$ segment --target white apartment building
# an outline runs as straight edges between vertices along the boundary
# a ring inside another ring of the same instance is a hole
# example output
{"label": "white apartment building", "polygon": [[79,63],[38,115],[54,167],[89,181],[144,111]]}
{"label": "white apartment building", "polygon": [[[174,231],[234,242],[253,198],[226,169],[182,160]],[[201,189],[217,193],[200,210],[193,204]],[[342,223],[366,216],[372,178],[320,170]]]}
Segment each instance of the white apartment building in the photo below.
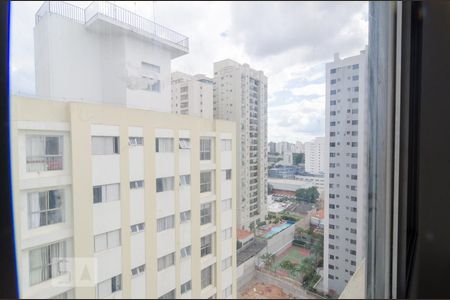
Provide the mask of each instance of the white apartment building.
{"label": "white apartment building", "polygon": [[263,221],[267,211],[267,82],[267,78],[262,71],[256,71],[247,64],[242,65],[229,59],[214,63],[214,118],[235,121],[237,125],[236,143],[240,146],[237,154],[238,158],[237,173],[240,179],[238,186],[238,228],[247,229],[258,220]]}
{"label": "white apartment building", "polygon": [[[59,44],[61,36],[70,34],[83,40],[83,47],[90,48],[88,41],[103,44],[95,39],[114,39],[108,44],[114,48],[124,46],[133,51],[135,43],[151,44],[152,54],[141,52],[116,58],[121,61],[145,61],[161,67],[160,73],[170,74],[170,60],[180,47],[165,35],[162,25],[157,36],[145,31],[147,27],[133,29],[133,34],[123,30],[141,23],[133,21],[137,15],[108,3],[93,3],[81,15],[77,7],[61,2],[45,2],[37,14],[35,33],[39,42],[45,40],[50,46],[37,45],[35,63],[43,68],[44,60],[57,56],[46,72],[37,71],[37,91],[48,91],[52,99],[13,97],[11,123],[15,234],[20,298],[162,298],[236,298],[236,177],[236,125],[232,122],[177,115],[160,111],[170,111],[170,76],[159,77],[160,89],[135,91],[134,86],[125,88],[124,97],[112,102],[99,93],[95,99],[77,99],[76,88],[85,84],[85,73],[68,74],[53,66],[62,60],[61,52],[72,45]],[[66,53],[66,59],[83,65],[86,52],[80,50]],[[90,26],[107,29],[113,37],[91,31]],[[103,81],[101,87],[92,86],[86,93],[110,87]],[[70,99],[58,99],[67,87]],[[62,81],[58,76],[70,78],[69,82]],[[125,15],[129,17],[119,20],[114,18]],[[43,53],[46,46],[52,55]],[[116,38],[124,33],[125,40]],[[59,33],[53,26],[59,26]]]}
{"label": "white apartment building", "polygon": [[365,256],[366,250],[366,217],[365,213],[367,204],[367,164],[365,147],[367,138],[366,129],[367,114],[366,99],[367,57],[366,49],[358,55],[342,59],[335,53],[334,61],[326,64],[326,144],[327,148],[325,162],[326,167],[325,204],[324,273],[324,288],[332,294],[340,294],[355,271],[357,266]]}
{"label": "white apartment building", "polygon": [[325,137],[317,137],[312,141],[305,143],[305,171],[309,173],[316,174],[325,173],[325,154],[326,150],[325,145]]}
{"label": "white apartment building", "polygon": [[295,145],[295,152],[298,153],[303,153],[305,152],[305,148],[304,143],[300,142],[302,141],[297,141]]}
{"label": "white apartment building", "polygon": [[181,72],[173,72],[171,78],[171,89],[172,113],[196,116],[209,119],[213,119],[213,80],[201,74],[192,76]]}

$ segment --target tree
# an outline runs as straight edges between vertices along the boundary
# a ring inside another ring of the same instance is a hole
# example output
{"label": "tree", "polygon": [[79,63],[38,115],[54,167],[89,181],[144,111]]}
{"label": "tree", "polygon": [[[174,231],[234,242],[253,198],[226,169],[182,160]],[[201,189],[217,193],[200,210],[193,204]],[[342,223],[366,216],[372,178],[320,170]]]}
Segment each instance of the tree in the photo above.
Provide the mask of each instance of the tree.
{"label": "tree", "polygon": [[305,158],[304,153],[293,153],[293,164],[296,165],[300,164],[305,163],[305,159],[303,158]]}
{"label": "tree", "polygon": [[320,194],[317,189],[317,187],[309,187],[311,188],[304,189],[300,189],[296,190],[296,197],[297,201],[304,201],[310,203],[314,203],[319,198]]}
{"label": "tree", "polygon": [[263,261],[265,265],[266,269],[270,269],[275,261],[275,254],[273,254],[269,252],[267,252],[261,256],[261,258]]}
{"label": "tree", "polygon": [[298,264],[293,263],[289,260],[285,260],[280,263],[280,267],[290,273],[291,276],[294,277],[297,275],[298,269]]}

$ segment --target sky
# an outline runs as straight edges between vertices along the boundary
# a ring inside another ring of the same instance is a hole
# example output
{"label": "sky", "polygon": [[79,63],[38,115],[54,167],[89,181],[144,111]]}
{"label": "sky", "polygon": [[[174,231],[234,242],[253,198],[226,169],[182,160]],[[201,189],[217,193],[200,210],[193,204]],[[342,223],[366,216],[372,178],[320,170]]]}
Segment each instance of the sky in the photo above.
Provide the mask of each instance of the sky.
{"label": "sky", "polygon": [[[203,74],[213,77],[213,62],[229,58],[241,63],[248,63],[252,68],[263,71],[268,78],[268,141],[306,142],[317,136],[323,136],[325,129],[325,63],[333,60],[334,53],[339,53],[341,58],[358,54],[368,44],[368,2],[204,2],[110,1],[189,37],[190,53],[172,60],[172,71],[180,71],[193,74]],[[13,1],[11,11],[11,89],[13,93],[34,94],[34,46],[33,37],[34,15],[43,1]],[[85,7],[91,2],[75,1],[66,1],[81,7]]]}

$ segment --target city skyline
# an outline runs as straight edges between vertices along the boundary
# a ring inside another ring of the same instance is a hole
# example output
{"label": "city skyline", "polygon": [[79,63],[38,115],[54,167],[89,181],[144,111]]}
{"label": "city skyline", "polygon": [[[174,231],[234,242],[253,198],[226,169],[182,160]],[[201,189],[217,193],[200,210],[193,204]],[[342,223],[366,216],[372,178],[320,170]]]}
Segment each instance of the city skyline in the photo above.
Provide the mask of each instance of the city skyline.
{"label": "city skyline", "polygon": [[[367,43],[367,3],[301,3],[261,3],[257,4],[221,2],[217,3],[167,3],[155,2],[155,21],[190,37],[190,55],[174,60],[172,70],[193,74],[203,74],[213,77],[213,62],[228,58],[251,65],[256,69],[263,70],[271,83],[268,87],[268,140],[273,141],[306,142],[325,133],[325,62],[331,58],[334,52],[339,52],[343,56],[356,55]],[[34,14],[43,1],[12,3],[11,65],[12,93],[34,94],[34,67],[32,34],[33,34]],[[116,1],[116,4],[153,20],[153,6],[150,4]],[[260,31],[260,25],[252,16],[255,10],[272,24],[282,24],[282,26]],[[328,22],[321,22],[317,15],[335,16],[337,18]],[[77,0],[68,2],[83,7],[89,4]]]}

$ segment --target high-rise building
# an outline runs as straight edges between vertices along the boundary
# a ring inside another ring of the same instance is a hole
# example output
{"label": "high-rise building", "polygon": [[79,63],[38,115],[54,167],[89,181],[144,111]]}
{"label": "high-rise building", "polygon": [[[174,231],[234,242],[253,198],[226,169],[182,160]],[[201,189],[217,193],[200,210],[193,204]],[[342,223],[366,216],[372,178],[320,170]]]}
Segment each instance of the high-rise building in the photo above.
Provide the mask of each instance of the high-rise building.
{"label": "high-rise building", "polygon": [[366,246],[366,228],[367,190],[366,139],[365,128],[367,120],[366,94],[367,58],[366,49],[358,55],[342,59],[335,53],[334,61],[326,64],[326,155],[325,161],[326,169],[325,200],[325,214],[324,259],[324,288],[333,294],[340,294],[355,271],[357,266],[365,256]]}
{"label": "high-rise building", "polygon": [[213,80],[201,74],[193,76],[180,72],[173,72],[171,80],[172,84],[171,88],[172,90],[171,96],[172,102],[172,113],[196,116],[209,119],[213,119]]}
{"label": "high-rise building", "polygon": [[237,209],[238,217],[238,227],[244,229],[252,227],[258,221],[264,221],[267,210],[267,78],[262,71],[256,71],[247,64],[242,65],[229,59],[214,63],[214,118],[236,121],[237,132],[236,137],[238,162],[237,173],[240,180],[238,184],[238,205]]}
{"label": "high-rise building", "polygon": [[269,142],[268,145],[268,152],[271,153],[275,153],[276,151],[276,143],[274,142]]}
{"label": "high-rise building", "polygon": [[325,169],[325,154],[326,150],[325,145],[325,137],[317,137],[312,141],[304,143],[305,153],[305,171],[309,173],[316,174],[324,173]]}
{"label": "high-rise building", "polygon": [[304,153],[305,151],[304,147],[304,143],[300,142],[302,141],[297,141],[295,145],[296,145],[296,153]]}
{"label": "high-rise building", "polygon": [[[36,44],[37,86],[37,90],[49,92],[50,96],[33,98],[13,97],[11,131],[15,234],[20,294],[24,298],[236,298],[236,181],[239,175],[236,171],[236,127],[234,123],[222,120],[209,120],[191,116],[181,116],[159,111],[170,111],[170,60],[180,45],[146,30],[151,28],[134,28],[139,24],[157,26],[162,32],[167,29],[112,4],[95,2],[84,11],[63,2],[45,2],[36,15]],[[159,90],[138,90],[125,85],[114,101],[99,92],[109,88],[115,89],[110,79],[121,76],[128,65],[125,61],[148,63],[159,67]],[[106,52],[125,47],[127,51],[104,62],[116,64],[115,59],[125,64],[101,80],[104,66],[98,62],[98,69],[90,65],[90,70],[96,74],[99,86],[85,82],[86,72],[78,68],[65,70],[53,65],[65,59],[85,66],[85,59],[93,62],[99,55],[79,48],[95,49],[90,43],[108,45],[115,49],[97,48]],[[78,39],[80,46],[68,53],[59,53],[75,45],[71,38]],[[44,71],[49,58],[55,60],[48,67],[54,69]],[[67,99],[59,99],[67,88]],[[85,84],[88,91],[76,91]],[[53,57],[43,53],[45,46]],[[59,39],[71,44],[65,46]],[[45,40],[48,46],[40,45]]]}

